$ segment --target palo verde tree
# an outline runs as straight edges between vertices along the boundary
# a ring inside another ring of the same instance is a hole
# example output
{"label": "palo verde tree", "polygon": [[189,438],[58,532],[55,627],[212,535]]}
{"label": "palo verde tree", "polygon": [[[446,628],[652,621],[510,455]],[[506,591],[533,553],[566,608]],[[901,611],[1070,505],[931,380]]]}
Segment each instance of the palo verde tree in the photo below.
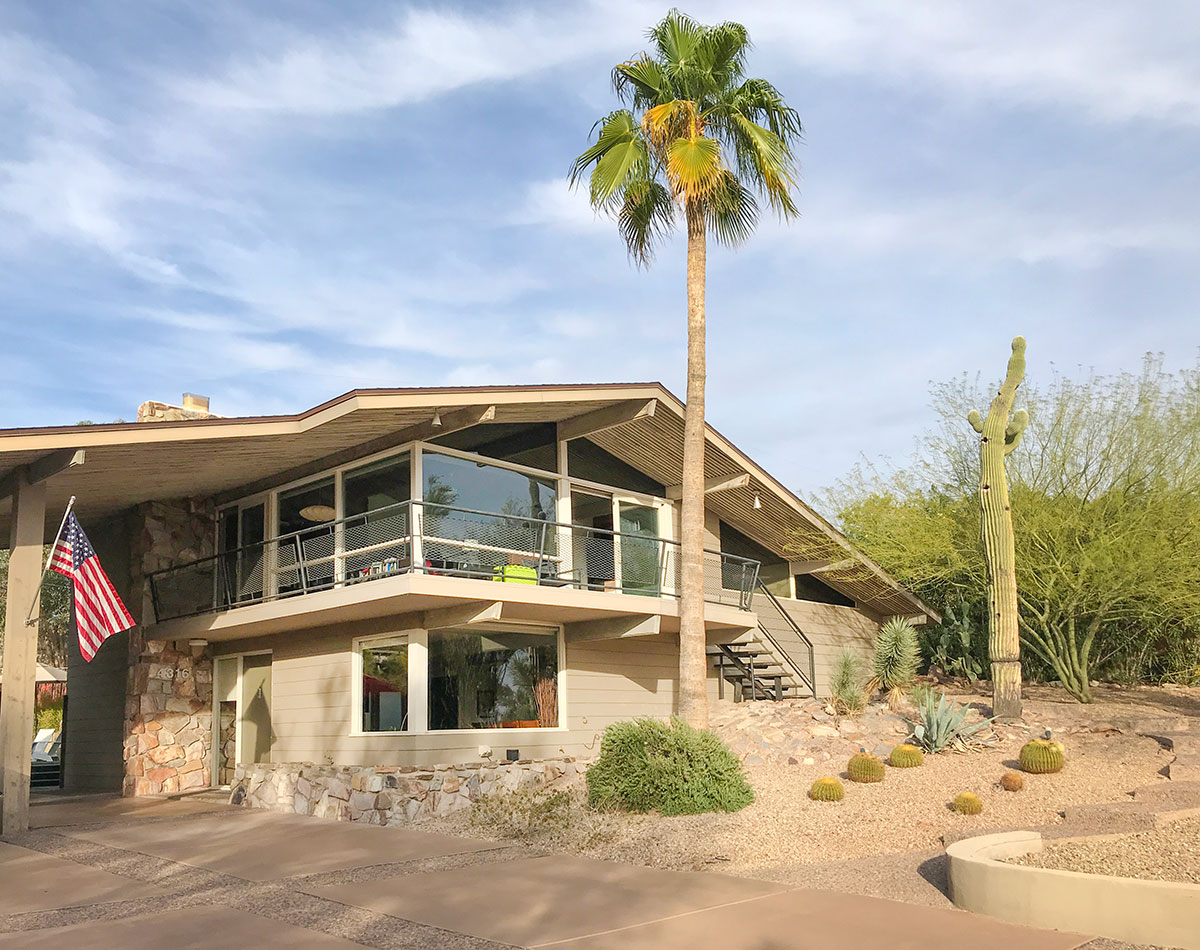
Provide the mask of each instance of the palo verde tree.
{"label": "palo verde tree", "polygon": [[[1148,357],[1140,374],[1063,379],[1023,389],[1030,419],[1022,437],[1022,450],[1008,456],[1006,464],[1012,505],[1019,628],[1025,673],[1057,680],[1080,702],[1091,701],[1093,678],[1200,680],[1200,464],[1200,365],[1173,375],[1163,371],[1161,359]],[[971,441],[963,438],[962,419],[983,398],[978,384],[963,377],[933,389],[938,424],[925,435],[911,465],[892,472],[857,471],[826,498],[849,536],[896,576],[942,612],[965,605],[972,616],[984,616],[988,576],[979,545],[981,457]]]}
{"label": "palo verde tree", "polygon": [[703,601],[706,273],[707,238],[710,234],[723,246],[739,246],[755,228],[761,198],[784,219],[796,216],[794,150],[802,130],[799,117],[769,81],[745,77],[745,60],[751,46],[745,27],[729,21],[708,27],[674,9],[647,33],[652,48],[613,68],[613,89],[623,106],[596,123],[597,140],[576,159],[569,178],[573,187],[587,176],[591,205],[615,218],[632,260],[640,266],[648,266],[658,245],[683,218],[687,239],[687,378],[681,502],[680,717],[693,726],[707,726],[705,635]]}
{"label": "palo verde tree", "polygon": [[1004,719],[1017,719],[1022,715],[1018,595],[1013,524],[1005,460],[1017,446],[1028,423],[1028,414],[1024,409],[1012,412],[1017,389],[1024,379],[1026,341],[1018,335],[1014,340],[1005,378],[990,406],[986,419],[974,408],[967,414],[967,420],[980,437],[980,477],[978,494],[981,514],[981,534],[987,578],[989,645],[993,690],[993,714]]}

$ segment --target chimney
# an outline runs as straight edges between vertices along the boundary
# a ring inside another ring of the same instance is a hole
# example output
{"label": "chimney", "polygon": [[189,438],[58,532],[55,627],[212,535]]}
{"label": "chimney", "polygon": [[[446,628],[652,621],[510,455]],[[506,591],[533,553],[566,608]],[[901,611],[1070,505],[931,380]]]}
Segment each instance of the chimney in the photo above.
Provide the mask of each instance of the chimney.
{"label": "chimney", "polygon": [[209,397],[190,393],[182,393],[182,405],[177,406],[155,401],[148,401],[141,404],[138,409],[137,419],[138,423],[147,422],[177,421],[212,418],[220,418],[209,411],[210,402]]}

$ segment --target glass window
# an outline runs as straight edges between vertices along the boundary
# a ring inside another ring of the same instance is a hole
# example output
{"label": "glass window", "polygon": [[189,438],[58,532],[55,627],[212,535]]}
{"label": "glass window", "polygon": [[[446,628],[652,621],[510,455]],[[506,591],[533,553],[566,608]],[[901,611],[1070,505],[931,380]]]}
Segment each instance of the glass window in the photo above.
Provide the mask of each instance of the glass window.
{"label": "glass window", "polygon": [[278,493],[277,505],[279,542],[277,553],[277,580],[280,593],[318,589],[331,586],[334,579],[334,521],[336,517],[334,479],[330,477]]}
{"label": "glass window", "polygon": [[407,729],[408,701],[408,646],[406,638],[397,638],[382,642],[378,641],[361,647],[362,676],[361,693],[361,714],[362,732],[403,731]]}
{"label": "glass window", "polygon": [[411,565],[409,500],[411,464],[407,453],[383,459],[343,473],[343,512],[344,518],[342,547],[345,552],[345,575],[348,580],[357,580],[407,570]]}
{"label": "glass window", "polygon": [[431,630],[428,635],[428,705],[430,730],[481,728],[513,728],[552,727],[558,725],[558,654],[556,634],[482,630]]}
{"label": "glass window", "polygon": [[477,461],[426,451],[421,458],[424,483],[423,501],[486,512],[553,520],[557,495],[555,479],[530,475]]}
{"label": "glass window", "polygon": [[343,476],[343,516],[348,517],[366,513],[408,501],[410,496],[410,463],[408,453],[398,456],[385,458],[345,472]]}
{"label": "glass window", "polygon": [[557,495],[555,480],[496,467],[481,460],[464,459],[427,451],[422,454],[424,555],[427,569],[435,572],[533,584],[559,573],[559,563],[555,555],[557,534],[552,526]]}

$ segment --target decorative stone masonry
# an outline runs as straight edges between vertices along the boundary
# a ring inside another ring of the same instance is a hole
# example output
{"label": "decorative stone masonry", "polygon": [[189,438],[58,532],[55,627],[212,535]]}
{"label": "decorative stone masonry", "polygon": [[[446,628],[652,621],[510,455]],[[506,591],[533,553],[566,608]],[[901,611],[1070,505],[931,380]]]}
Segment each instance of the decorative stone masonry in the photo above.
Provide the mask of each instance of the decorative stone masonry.
{"label": "decorative stone masonry", "polygon": [[[168,641],[145,641],[143,651],[131,660],[127,691],[124,795],[168,793],[208,787],[211,783],[209,762],[212,728],[212,659],[209,650],[199,651],[199,656],[173,649]],[[133,633],[140,640],[140,629]]]}
{"label": "decorative stone masonry", "polygon": [[[136,626],[129,634],[129,668],[126,695],[123,792],[127,795],[168,793],[208,787],[211,783],[210,756],[213,722],[212,717],[213,665],[211,648],[145,638],[142,626]],[[205,556],[213,550],[214,510],[206,499],[145,503],[137,510],[143,526],[134,543],[132,570],[133,591],[145,591],[142,597],[133,596],[130,608],[139,619],[152,619],[153,611],[145,578],[152,571]]]}
{"label": "decorative stone masonry", "polygon": [[309,763],[258,764],[236,767],[229,803],[281,812],[383,825],[405,824],[446,815],[469,807],[482,796],[495,793],[564,787],[575,781],[581,773],[572,757],[546,760],[520,760],[516,762],[479,762],[428,767],[350,767],[320,766]]}

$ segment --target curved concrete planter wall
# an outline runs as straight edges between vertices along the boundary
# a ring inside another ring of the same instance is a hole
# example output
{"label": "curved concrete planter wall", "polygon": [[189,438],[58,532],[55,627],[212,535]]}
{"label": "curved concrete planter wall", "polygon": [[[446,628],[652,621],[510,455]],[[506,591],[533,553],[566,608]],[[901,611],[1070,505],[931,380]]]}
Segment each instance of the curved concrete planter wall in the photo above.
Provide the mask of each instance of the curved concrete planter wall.
{"label": "curved concrete planter wall", "polygon": [[1038,832],[1024,831],[988,835],[962,840],[948,847],[950,893],[954,904],[963,909],[1026,925],[1106,937],[1138,944],[1149,944],[1200,950],[1200,885],[1116,877],[1008,864],[1001,860],[1043,850],[1043,838]]}

